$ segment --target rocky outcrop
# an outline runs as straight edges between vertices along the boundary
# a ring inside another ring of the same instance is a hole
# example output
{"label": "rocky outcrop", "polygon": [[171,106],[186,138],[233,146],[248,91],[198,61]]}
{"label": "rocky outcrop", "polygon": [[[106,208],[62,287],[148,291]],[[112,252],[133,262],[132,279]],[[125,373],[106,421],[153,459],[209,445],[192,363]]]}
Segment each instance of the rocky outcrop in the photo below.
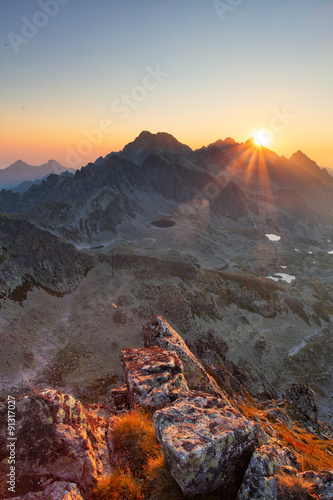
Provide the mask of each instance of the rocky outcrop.
{"label": "rocky outcrop", "polygon": [[317,495],[319,496],[320,500],[332,500],[333,496],[333,470],[325,470],[321,472],[308,471],[304,472],[301,476],[302,477],[309,480],[314,483],[315,487],[314,488]]}
{"label": "rocky outcrop", "polygon": [[277,444],[272,443],[262,446],[254,452],[247,469],[240,489],[237,496],[237,500],[263,500],[267,499],[274,500],[278,500],[278,493],[277,480],[275,476],[281,469],[282,467],[287,466],[295,468],[298,464],[294,455],[286,448],[280,448]]}
{"label": "rocky outcrop", "polygon": [[[21,497],[16,497],[11,500],[84,500],[79,491],[76,484],[63,481],[57,481],[47,485],[42,491],[35,493],[29,493]],[[46,482],[49,483],[49,481]]]}
{"label": "rocky outcrop", "polygon": [[[300,472],[299,462],[306,463],[301,454],[302,447],[321,441],[317,448],[325,465],[330,463],[332,444],[328,437],[320,438],[319,426],[315,437],[307,433],[300,430],[285,412],[296,407],[307,427],[316,414],[311,391],[304,386],[294,386],[288,391],[287,400],[260,402],[239,391],[233,402],[239,409],[229,403],[228,398],[222,393],[215,396],[206,392],[189,390],[187,376],[193,387],[197,375],[198,383],[211,390],[210,376],[203,377],[203,367],[179,336],[162,317],[156,316],[144,326],[145,342],[152,343],[155,339],[167,348],[154,346],[137,349],[122,349],[122,360],[127,384],[111,390],[111,399],[103,405],[83,405],[72,397],[50,388],[17,397],[15,408],[15,459],[17,464],[15,482],[16,500],[93,500],[93,491],[98,479],[109,475],[114,466],[127,465],[113,438],[115,426],[125,408],[147,407],[154,412],[154,425],[167,467],[186,498],[222,498],[226,500],[281,500],[281,487],[292,496],[292,487],[299,480],[308,479],[308,487],[315,493],[310,497],[325,500],[333,499],[333,470]],[[0,499],[7,498],[8,448],[8,404],[0,404]],[[281,444],[290,441],[291,449]],[[285,478],[292,477],[291,486]]]}
{"label": "rocky outcrop", "polygon": [[122,349],[121,358],[124,370],[128,392],[128,399],[130,408],[135,408],[136,406],[147,407],[156,409],[161,408],[174,401],[181,395],[188,392],[188,386],[183,374],[183,365],[176,353],[164,350],[156,346],[148,348],[130,349]]}
{"label": "rocky outcrop", "polygon": [[226,396],[211,376],[206,371],[198,360],[193,354],[180,336],[169,324],[162,316],[154,316],[149,322],[144,325],[143,329],[144,345],[147,346],[157,345],[164,349],[176,352],[183,364],[184,368],[184,375],[190,389],[195,390],[202,391],[209,394],[220,396],[225,402],[230,404]]}
{"label": "rocky outcrop", "polygon": [[[90,498],[92,488],[95,484],[98,477],[110,471],[107,446],[105,440],[105,419],[97,419],[85,411],[81,403],[69,395],[63,394],[53,389],[49,389],[26,395],[17,400],[16,408],[15,449],[16,463],[20,465],[16,470],[16,491],[21,494],[33,491],[39,490],[45,480],[51,477],[56,480],[75,483],[78,487],[86,500]],[[6,417],[7,407],[2,404],[0,419],[1,424],[0,433],[0,443],[6,443]],[[5,446],[1,448],[1,460],[7,460],[8,450]]]}
{"label": "rocky outcrop", "polygon": [[257,441],[257,425],[244,417],[232,407],[226,405],[224,401],[206,394],[193,392],[187,397],[179,400],[165,408],[156,412],[154,418],[157,437],[160,443],[165,457],[165,461],[183,493],[189,496],[194,496],[199,493],[207,493],[218,489],[225,499],[234,497],[239,488]]}
{"label": "rocky outcrop", "polygon": [[317,428],[318,426],[318,407],[316,401],[314,390],[303,384],[294,384],[289,388],[287,389],[284,396],[286,403],[287,410],[293,418],[310,427]]}
{"label": "rocky outcrop", "polygon": [[39,286],[55,294],[63,294],[68,293],[77,287],[80,281],[91,265],[90,258],[76,249],[73,245],[66,243],[49,232],[41,230],[25,220],[0,217],[0,298],[9,297],[21,301],[32,286]]}

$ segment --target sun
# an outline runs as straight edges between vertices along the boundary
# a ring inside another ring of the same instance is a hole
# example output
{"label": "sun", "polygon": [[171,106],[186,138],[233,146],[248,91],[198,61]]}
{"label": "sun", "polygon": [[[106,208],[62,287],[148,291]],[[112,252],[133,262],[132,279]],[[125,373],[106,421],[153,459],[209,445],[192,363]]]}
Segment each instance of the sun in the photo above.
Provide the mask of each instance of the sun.
{"label": "sun", "polygon": [[259,129],[261,130],[257,130],[254,134],[254,143],[258,146],[268,146],[270,143],[272,139],[272,135],[270,131],[266,129]]}

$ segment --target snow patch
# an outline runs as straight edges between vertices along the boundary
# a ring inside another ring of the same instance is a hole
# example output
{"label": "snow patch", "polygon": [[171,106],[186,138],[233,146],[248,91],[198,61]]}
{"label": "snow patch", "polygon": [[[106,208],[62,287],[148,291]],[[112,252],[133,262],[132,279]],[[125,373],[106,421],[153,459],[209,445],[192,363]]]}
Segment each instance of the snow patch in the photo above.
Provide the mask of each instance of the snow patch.
{"label": "snow patch", "polygon": [[273,234],[266,234],[266,237],[271,241],[279,241],[281,240],[281,236]]}
{"label": "snow patch", "polygon": [[288,283],[291,283],[294,279],[295,281],[296,277],[288,274],[282,273],[277,273],[273,276],[269,276],[266,278],[276,281],[284,281]]}

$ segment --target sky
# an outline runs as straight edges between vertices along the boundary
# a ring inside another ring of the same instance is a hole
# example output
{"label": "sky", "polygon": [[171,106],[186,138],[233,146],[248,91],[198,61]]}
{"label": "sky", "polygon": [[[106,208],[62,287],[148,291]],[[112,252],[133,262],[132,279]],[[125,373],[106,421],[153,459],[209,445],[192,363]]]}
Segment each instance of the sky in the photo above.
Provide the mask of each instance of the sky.
{"label": "sky", "polygon": [[242,143],[259,130],[264,130],[271,140],[269,148],[288,157],[300,149],[322,166],[333,167],[333,1],[320,0],[0,0],[0,117],[0,169],[20,159],[37,166],[52,158],[67,166],[78,168],[112,151],[120,150],[143,130],[171,133],[180,141],[195,149],[229,136]]}

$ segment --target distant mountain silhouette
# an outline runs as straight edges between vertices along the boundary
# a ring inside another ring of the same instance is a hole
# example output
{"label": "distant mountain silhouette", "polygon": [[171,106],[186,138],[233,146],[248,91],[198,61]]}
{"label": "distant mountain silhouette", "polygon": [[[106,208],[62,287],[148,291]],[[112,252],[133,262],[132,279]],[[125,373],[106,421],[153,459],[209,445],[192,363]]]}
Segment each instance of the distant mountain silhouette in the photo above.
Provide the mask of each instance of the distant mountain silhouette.
{"label": "distant mountain silhouette", "polygon": [[35,181],[36,179],[40,179],[52,173],[58,175],[66,171],[71,171],[74,173],[76,170],[65,167],[56,161],[51,159],[46,163],[39,166],[32,166],[21,160],[17,161],[5,169],[0,170],[0,189],[4,188],[9,189],[16,186],[25,181]]}
{"label": "distant mountain silhouette", "polygon": [[[31,221],[53,231],[71,241],[95,241],[102,232],[116,234],[118,226],[143,215],[154,220],[163,207],[180,206],[197,200],[209,209],[211,214],[233,219],[246,218],[255,226],[266,225],[273,231],[277,218],[290,232],[299,220],[315,223],[333,216],[333,179],[302,153],[298,152],[290,160],[264,147],[257,148],[251,139],[240,144],[229,138],[194,151],[167,133],[154,134],[145,131],[118,153],[112,153],[77,171],[73,177],[52,174],[38,186],[34,185],[21,194],[3,190],[0,194],[0,212],[24,214]],[[22,170],[27,167],[18,162],[14,169]]]}

